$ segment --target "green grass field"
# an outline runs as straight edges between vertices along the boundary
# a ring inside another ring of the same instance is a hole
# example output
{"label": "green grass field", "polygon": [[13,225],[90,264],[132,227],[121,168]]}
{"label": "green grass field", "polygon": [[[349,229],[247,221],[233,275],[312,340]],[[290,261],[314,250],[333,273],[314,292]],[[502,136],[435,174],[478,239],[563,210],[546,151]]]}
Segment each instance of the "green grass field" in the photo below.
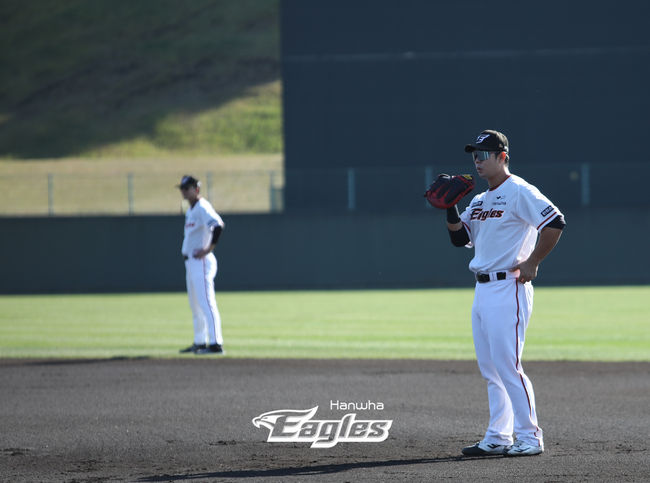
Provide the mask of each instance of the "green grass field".
{"label": "green grass field", "polygon": [[[469,359],[474,358],[469,313],[473,293],[471,289],[335,291],[218,293],[217,298],[223,321],[223,329],[228,357],[333,358],[402,358]],[[33,296],[0,296],[0,357],[164,357],[197,357],[179,355],[177,349],[192,342],[191,314],[184,293],[160,294]],[[650,286],[635,287],[557,288],[537,288],[535,296],[535,309],[528,331],[524,358],[528,360],[650,360],[650,329],[647,300],[650,296]]]}

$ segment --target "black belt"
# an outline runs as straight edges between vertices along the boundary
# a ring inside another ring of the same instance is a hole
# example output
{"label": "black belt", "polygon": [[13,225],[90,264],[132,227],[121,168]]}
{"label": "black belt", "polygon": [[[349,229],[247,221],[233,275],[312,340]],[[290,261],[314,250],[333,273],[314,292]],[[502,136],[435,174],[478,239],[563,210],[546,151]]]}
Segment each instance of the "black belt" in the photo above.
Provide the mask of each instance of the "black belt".
{"label": "black belt", "polygon": [[[478,273],[475,276],[477,282],[481,283],[485,283],[490,281],[490,274]],[[507,275],[506,272],[497,272],[496,275],[496,279],[499,280],[505,280]]]}
{"label": "black belt", "polygon": [[189,259],[189,257],[185,255],[183,255],[183,259],[184,261]]}

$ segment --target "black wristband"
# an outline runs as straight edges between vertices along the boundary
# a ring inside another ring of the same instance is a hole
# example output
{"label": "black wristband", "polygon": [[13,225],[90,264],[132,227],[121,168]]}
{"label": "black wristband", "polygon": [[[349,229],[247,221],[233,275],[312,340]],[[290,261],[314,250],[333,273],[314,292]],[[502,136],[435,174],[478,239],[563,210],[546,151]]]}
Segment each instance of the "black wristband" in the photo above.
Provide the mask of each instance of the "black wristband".
{"label": "black wristband", "polygon": [[447,222],[451,224],[455,224],[461,222],[461,221],[458,209],[456,205],[452,207],[447,209]]}

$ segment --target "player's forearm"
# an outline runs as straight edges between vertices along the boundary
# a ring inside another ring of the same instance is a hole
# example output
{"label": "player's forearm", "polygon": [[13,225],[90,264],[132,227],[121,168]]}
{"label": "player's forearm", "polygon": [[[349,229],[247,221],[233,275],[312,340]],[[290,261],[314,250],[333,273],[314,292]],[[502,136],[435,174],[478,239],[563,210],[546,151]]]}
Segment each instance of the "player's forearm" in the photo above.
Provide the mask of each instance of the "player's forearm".
{"label": "player's forearm", "polygon": [[463,228],[458,209],[456,205],[446,210],[446,214],[447,226],[448,230],[454,232],[459,230]]}
{"label": "player's forearm", "polygon": [[562,233],[562,230],[557,228],[545,227],[542,230],[539,236],[538,243],[528,259],[529,261],[539,265],[544,258],[551,252],[556,245]]}
{"label": "player's forearm", "polygon": [[452,245],[459,247],[464,246],[469,243],[469,237],[461,221],[457,207],[455,206],[447,209],[447,227]]}

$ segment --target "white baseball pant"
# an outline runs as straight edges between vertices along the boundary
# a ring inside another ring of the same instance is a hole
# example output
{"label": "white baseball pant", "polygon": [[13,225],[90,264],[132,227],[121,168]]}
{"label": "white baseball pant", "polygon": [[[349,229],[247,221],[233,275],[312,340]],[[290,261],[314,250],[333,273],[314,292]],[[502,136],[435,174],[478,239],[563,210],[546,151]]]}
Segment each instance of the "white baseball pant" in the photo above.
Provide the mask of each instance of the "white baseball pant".
{"label": "white baseball pant", "polygon": [[217,263],[215,255],[211,253],[200,259],[190,257],[185,261],[186,273],[186,283],[190,307],[193,315],[194,333],[194,343],[198,345],[207,344],[223,344],[220,315],[217,306],[214,289],[214,281],[217,271]]}
{"label": "white baseball pant", "polygon": [[543,446],[542,430],[538,425],[533,387],[531,382],[524,372],[521,362],[526,330],[533,307],[533,287],[531,283],[520,284],[514,277],[503,280],[495,280],[485,283],[477,283],[472,311],[472,328],[477,360],[481,374],[487,381],[490,418],[484,441],[502,445],[511,445],[513,441],[513,431],[517,439],[536,446]]}

